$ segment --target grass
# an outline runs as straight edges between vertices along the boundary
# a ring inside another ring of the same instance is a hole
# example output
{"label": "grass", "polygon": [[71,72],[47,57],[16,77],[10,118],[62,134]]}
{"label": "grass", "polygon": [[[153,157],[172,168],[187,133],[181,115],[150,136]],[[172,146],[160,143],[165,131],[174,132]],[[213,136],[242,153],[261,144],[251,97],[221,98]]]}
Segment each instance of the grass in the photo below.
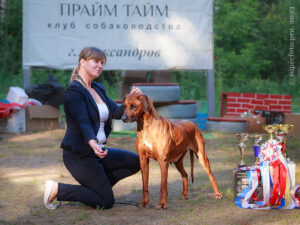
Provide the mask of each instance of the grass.
{"label": "grass", "polygon": [[114,138],[115,137],[136,137],[137,133],[136,135],[136,131],[125,130],[123,131],[112,131],[110,135],[110,137]]}
{"label": "grass", "polygon": [[76,216],[76,220],[81,221],[86,220],[89,216],[89,214],[87,212],[84,212],[80,213],[80,214]]}
{"label": "grass", "polygon": [[[239,156],[237,148],[237,141],[234,135],[217,133],[204,133],[206,140],[206,150],[211,163],[211,167],[220,188],[224,196],[224,200],[215,200],[213,192],[207,176],[202,167],[195,161],[194,171],[195,181],[189,184],[189,200],[181,200],[182,184],[181,177],[174,165],[170,165],[168,180],[168,210],[161,210],[138,208],[133,205],[116,204],[111,210],[95,210],[83,205],[64,203],[62,207],[54,211],[48,210],[42,204],[43,192],[43,186],[46,179],[51,179],[65,183],[77,183],[66,169],[62,161],[62,153],[58,146],[64,134],[64,130],[17,134],[1,134],[0,149],[0,224],[105,224],[109,225],[114,224],[217,224],[300,224],[299,210],[257,210],[239,209],[233,204],[232,171],[236,166]],[[138,173],[117,183],[113,189],[115,194],[116,202],[130,202],[137,203],[141,200],[142,190],[141,174]],[[157,162],[151,160],[150,164],[149,189],[150,205],[155,206],[159,200],[160,194],[160,170]],[[108,147],[114,147],[126,149],[135,152],[135,143],[134,132],[120,132],[108,140]],[[299,164],[300,160],[300,142],[298,137],[290,137],[288,146],[290,158]],[[245,161],[252,163],[253,159],[250,141],[247,145]],[[190,160],[188,155],[184,162],[186,171],[190,175]],[[300,184],[300,170],[298,166],[296,173],[296,183]]]}

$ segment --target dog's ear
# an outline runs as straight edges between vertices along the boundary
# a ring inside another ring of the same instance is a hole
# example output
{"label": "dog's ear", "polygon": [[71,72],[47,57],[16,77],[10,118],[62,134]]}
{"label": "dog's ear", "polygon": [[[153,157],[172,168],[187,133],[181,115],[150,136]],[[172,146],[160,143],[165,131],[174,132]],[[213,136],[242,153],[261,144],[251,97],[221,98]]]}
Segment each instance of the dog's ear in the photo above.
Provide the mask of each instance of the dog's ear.
{"label": "dog's ear", "polygon": [[125,95],[122,100],[122,101],[123,106],[128,95]]}
{"label": "dog's ear", "polygon": [[138,98],[141,100],[142,104],[143,111],[147,114],[151,113],[150,112],[150,107],[152,102],[149,97],[145,95],[142,95]]}

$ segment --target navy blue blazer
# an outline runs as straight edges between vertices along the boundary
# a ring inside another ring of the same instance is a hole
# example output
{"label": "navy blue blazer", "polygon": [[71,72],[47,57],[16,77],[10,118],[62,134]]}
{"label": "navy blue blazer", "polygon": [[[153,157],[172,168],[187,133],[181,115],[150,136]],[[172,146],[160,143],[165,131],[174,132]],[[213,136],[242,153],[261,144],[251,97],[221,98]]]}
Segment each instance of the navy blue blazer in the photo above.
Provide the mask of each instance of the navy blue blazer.
{"label": "navy blue blazer", "polygon": [[[82,84],[75,80],[68,87],[65,93],[64,98],[64,108],[66,119],[67,127],[66,132],[61,144],[61,148],[77,153],[81,155],[95,154],[91,148],[88,143],[90,139],[95,139],[100,125],[100,120],[99,111],[97,106],[92,96],[88,90],[84,88]],[[105,89],[100,83],[92,82],[91,86],[100,96],[107,106],[109,111],[109,115],[108,119],[105,124],[104,130],[107,138],[111,132],[112,126],[112,119],[120,119],[122,116],[124,110],[123,106],[118,105],[106,95]]]}

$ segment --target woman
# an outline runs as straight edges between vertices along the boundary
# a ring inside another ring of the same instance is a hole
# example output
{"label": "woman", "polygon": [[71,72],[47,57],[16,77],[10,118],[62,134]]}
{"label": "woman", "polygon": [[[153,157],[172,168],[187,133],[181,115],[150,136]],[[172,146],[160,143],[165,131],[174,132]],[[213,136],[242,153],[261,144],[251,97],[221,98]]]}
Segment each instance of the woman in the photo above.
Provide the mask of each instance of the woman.
{"label": "woman", "polygon": [[[59,201],[78,201],[95,208],[110,209],[114,203],[114,198],[112,186],[122,179],[136,173],[140,169],[138,155],[134,153],[118,149],[105,148],[106,139],[111,131],[112,119],[120,119],[123,113],[123,107],[118,105],[107,96],[103,86],[93,81],[94,79],[98,78],[106,61],[106,54],[101,50],[94,47],[87,47],[82,50],[79,56],[79,64],[74,70],[71,79],[71,83],[66,91],[64,99],[64,108],[66,117],[67,127],[66,133],[61,144],[63,151],[63,160],[66,167],[72,175],[81,185],[75,185],[59,183],[49,180],[45,183],[44,204],[49,209],[55,209],[57,206],[52,203],[55,198]],[[139,88],[131,91],[136,91],[140,92]]]}

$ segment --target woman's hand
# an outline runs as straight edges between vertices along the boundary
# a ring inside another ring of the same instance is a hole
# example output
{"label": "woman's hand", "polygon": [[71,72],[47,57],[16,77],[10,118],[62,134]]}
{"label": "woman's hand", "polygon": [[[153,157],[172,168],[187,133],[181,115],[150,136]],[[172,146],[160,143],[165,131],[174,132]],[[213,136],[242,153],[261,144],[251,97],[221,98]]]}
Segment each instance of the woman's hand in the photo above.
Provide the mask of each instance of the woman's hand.
{"label": "woman's hand", "polygon": [[97,143],[96,140],[93,139],[88,142],[90,146],[93,150],[96,155],[100,158],[104,158],[107,154],[108,153],[107,148],[104,152],[102,149]]}
{"label": "woman's hand", "polygon": [[135,86],[133,86],[132,91],[131,89],[130,94],[137,93],[143,94],[141,90]]}

